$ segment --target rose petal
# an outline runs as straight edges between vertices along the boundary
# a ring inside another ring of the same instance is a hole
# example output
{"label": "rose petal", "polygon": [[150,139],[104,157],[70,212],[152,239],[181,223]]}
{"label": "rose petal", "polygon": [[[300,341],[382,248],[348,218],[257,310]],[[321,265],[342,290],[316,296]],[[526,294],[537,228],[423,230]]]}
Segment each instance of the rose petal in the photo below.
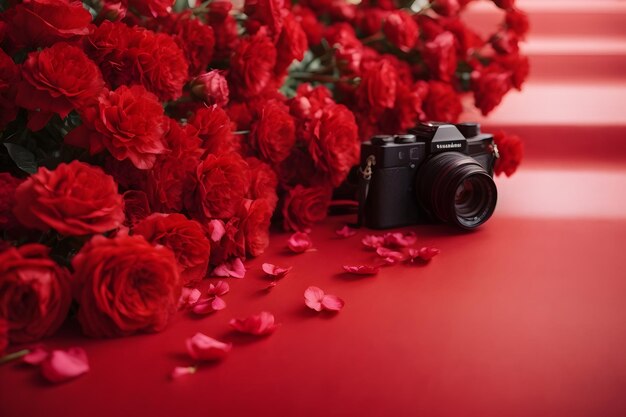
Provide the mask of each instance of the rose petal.
{"label": "rose petal", "polygon": [[214,311],[218,311],[222,310],[226,308],[226,304],[224,300],[220,297],[219,296],[215,296],[212,301],[211,304],[212,307]]}
{"label": "rose petal", "polygon": [[197,303],[202,293],[196,288],[191,288],[183,287],[181,295],[178,306],[179,309],[183,308],[190,307]]}
{"label": "rose petal", "polygon": [[211,283],[209,287],[207,292],[209,296],[219,296],[224,295],[229,292],[230,288],[228,283],[222,280],[219,280],[215,285]]}
{"label": "rose petal", "polygon": [[384,258],[385,262],[392,264],[397,262],[402,261],[406,258],[404,254],[381,246],[376,249],[376,253],[380,256]]}
{"label": "rose petal", "polygon": [[45,348],[40,347],[36,347],[36,348],[22,358],[22,362],[32,365],[39,365],[49,356],[49,352],[44,349]]}
{"label": "rose petal", "polygon": [[361,241],[363,245],[369,248],[374,249],[375,249],[383,245],[384,241],[384,237],[375,235],[366,235]]}
{"label": "rose petal", "polygon": [[79,347],[74,347],[66,350],[53,350],[45,360],[41,364],[41,371],[43,376],[48,380],[55,383],[66,381],[77,377],[89,371],[89,366],[87,356],[85,350]]}
{"label": "rose petal", "polygon": [[197,333],[192,337],[187,339],[186,344],[187,350],[192,359],[203,361],[212,361],[224,359],[232,348],[232,344],[221,342],[202,333]]}
{"label": "rose petal", "polygon": [[428,262],[435,256],[440,253],[439,249],[432,247],[423,247],[419,249],[413,248],[409,249],[408,254],[411,262],[415,262],[419,260],[426,262]]}
{"label": "rose petal", "polygon": [[189,367],[175,367],[170,376],[172,379],[176,379],[183,376],[190,375],[196,373],[198,367],[192,366]]}
{"label": "rose petal", "polygon": [[335,232],[337,236],[341,237],[346,238],[353,236],[357,234],[357,230],[351,228],[347,225],[344,225],[341,229],[337,229]]}
{"label": "rose petal", "polygon": [[379,273],[379,267],[370,265],[344,265],[343,268],[346,272],[353,274],[362,275],[373,275]]}
{"label": "rose petal", "polygon": [[268,291],[272,290],[276,285],[277,285],[278,281],[272,281],[266,288],[265,286],[265,290]]}
{"label": "rose petal", "polygon": [[339,311],[343,308],[345,303],[342,299],[335,295],[325,294],[321,302],[322,306],[325,310],[334,311]]}
{"label": "rose petal", "polygon": [[218,219],[214,219],[209,222],[208,227],[210,235],[210,239],[214,242],[219,242],[226,232],[224,222]]}
{"label": "rose petal", "polygon": [[292,270],[292,267],[280,267],[269,263],[266,263],[262,264],[262,269],[266,274],[276,278],[277,279],[283,278],[284,276]]}
{"label": "rose petal", "polygon": [[213,275],[223,277],[244,278],[246,270],[241,259],[239,258],[235,258],[230,261],[225,262],[217,267],[213,270]]}
{"label": "rose petal", "polygon": [[415,233],[411,232],[405,234],[401,232],[393,232],[384,234],[384,246],[392,248],[402,248],[413,245],[417,240]]}
{"label": "rose petal", "polygon": [[305,303],[308,307],[316,311],[322,311],[322,301],[324,297],[324,291],[319,288],[314,286],[311,286],[306,289],[304,293]]}
{"label": "rose petal", "polygon": [[226,304],[224,300],[216,295],[212,297],[203,299],[198,302],[194,305],[192,309],[193,313],[200,315],[207,315],[226,308]]}
{"label": "rose petal", "polygon": [[236,330],[240,332],[259,336],[264,335],[268,335],[274,332],[278,326],[275,322],[274,316],[268,312],[262,312],[257,315],[252,315],[244,319],[232,319],[229,324]]}
{"label": "rose petal", "polygon": [[312,241],[307,233],[300,232],[296,232],[289,238],[287,242],[289,249],[295,253],[301,253],[312,248]]}

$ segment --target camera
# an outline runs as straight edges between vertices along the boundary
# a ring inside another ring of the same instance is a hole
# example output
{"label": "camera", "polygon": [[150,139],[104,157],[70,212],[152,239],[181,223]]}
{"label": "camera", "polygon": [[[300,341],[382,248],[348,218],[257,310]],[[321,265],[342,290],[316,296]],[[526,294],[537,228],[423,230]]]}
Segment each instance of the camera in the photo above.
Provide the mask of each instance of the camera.
{"label": "camera", "polygon": [[383,229],[421,223],[443,222],[452,224],[462,229],[473,229],[487,221],[494,212],[497,199],[497,190],[492,177],[495,162],[498,157],[498,152],[492,135],[481,133],[479,123],[467,123],[453,124],[437,122],[422,123],[405,134],[375,136],[361,145],[361,163],[359,185],[359,223],[374,229]]}

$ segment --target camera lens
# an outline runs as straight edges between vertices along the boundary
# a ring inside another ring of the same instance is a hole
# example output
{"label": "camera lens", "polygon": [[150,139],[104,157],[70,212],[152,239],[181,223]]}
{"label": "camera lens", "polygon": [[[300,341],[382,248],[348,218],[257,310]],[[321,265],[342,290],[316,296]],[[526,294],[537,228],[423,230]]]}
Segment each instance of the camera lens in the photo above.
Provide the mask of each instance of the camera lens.
{"label": "camera lens", "polygon": [[423,164],[416,178],[417,197],[424,209],[440,220],[453,224],[465,229],[472,229],[483,223],[490,218],[494,211],[497,199],[497,191],[492,178],[476,160],[466,155],[456,152],[446,152],[435,155]]}

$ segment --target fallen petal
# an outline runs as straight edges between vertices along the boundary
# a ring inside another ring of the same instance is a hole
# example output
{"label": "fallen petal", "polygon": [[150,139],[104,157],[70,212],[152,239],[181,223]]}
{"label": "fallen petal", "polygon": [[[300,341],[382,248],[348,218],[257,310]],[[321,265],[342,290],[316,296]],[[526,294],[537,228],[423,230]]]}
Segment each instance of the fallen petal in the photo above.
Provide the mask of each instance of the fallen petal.
{"label": "fallen petal", "polygon": [[208,227],[210,239],[214,242],[219,242],[226,232],[225,227],[223,221],[216,219],[209,221]]}
{"label": "fallen petal", "polygon": [[353,274],[364,275],[373,275],[379,273],[379,266],[361,265],[353,265],[355,266],[348,265],[344,265],[343,268],[346,272]]}
{"label": "fallen petal", "polygon": [[276,278],[277,279],[283,278],[284,276],[292,270],[292,267],[285,267],[287,268],[277,266],[269,263],[266,263],[262,264],[262,270],[268,275]]}
{"label": "fallen petal", "polygon": [[341,229],[337,229],[335,232],[337,236],[344,238],[347,238],[353,236],[357,234],[357,230],[351,228],[347,225],[344,225]]}
{"label": "fallen petal", "polygon": [[304,293],[305,303],[308,307],[316,311],[322,311],[322,301],[325,295],[324,291],[319,288],[314,286],[311,286],[306,289]]}
{"label": "fallen petal", "polygon": [[384,258],[385,262],[392,264],[397,262],[402,261],[406,258],[404,254],[381,246],[376,249],[378,255]]}
{"label": "fallen petal", "polygon": [[323,298],[321,302],[322,306],[325,310],[334,311],[339,311],[343,308],[345,303],[342,299],[335,295],[326,294]]}
{"label": "fallen petal", "polygon": [[421,247],[419,251],[419,257],[425,261],[430,261],[432,258],[440,253],[440,251],[438,248],[430,247]]}
{"label": "fallen petal", "polygon": [[196,373],[198,367],[192,366],[189,367],[175,367],[170,376],[172,379],[176,379],[183,376],[190,375]]}
{"label": "fallen petal", "polygon": [[181,295],[178,306],[179,309],[183,308],[190,307],[197,303],[202,293],[196,288],[191,288],[183,287]]}
{"label": "fallen petal", "polygon": [[268,335],[274,332],[278,326],[275,322],[274,316],[268,312],[262,312],[259,314],[250,316],[244,319],[232,319],[229,324],[236,330],[240,332],[259,336],[264,335]]}
{"label": "fallen petal", "polygon": [[193,313],[200,315],[207,315],[226,308],[226,304],[224,300],[216,295],[212,297],[203,299],[199,301],[194,305],[192,309]]}
{"label": "fallen petal", "polygon": [[384,237],[376,235],[366,235],[361,241],[363,245],[369,248],[374,249],[375,249],[383,245],[384,241]]}
{"label": "fallen petal", "polygon": [[225,262],[217,267],[213,270],[213,275],[223,277],[244,278],[246,270],[241,259],[239,258],[235,258],[230,261]]}
{"label": "fallen petal", "polygon": [[192,337],[187,339],[186,342],[187,351],[191,357],[196,360],[207,361],[212,361],[224,359],[232,348],[232,343],[224,343],[210,337],[202,333],[197,333]]}
{"label": "fallen petal", "polygon": [[207,293],[211,296],[219,296],[224,295],[229,292],[230,288],[228,283],[222,280],[219,280],[215,285],[211,283],[209,286]]}
{"label": "fallen petal", "polygon": [[89,366],[87,356],[85,350],[79,347],[74,347],[66,350],[53,350],[45,360],[41,364],[41,370],[44,377],[51,382],[57,383],[69,380],[77,377],[89,371]]}
{"label": "fallen petal", "polygon": [[402,248],[410,246],[414,244],[417,240],[415,233],[411,232],[407,233],[397,232],[392,232],[384,234],[384,246],[395,248]]}
{"label": "fallen petal", "polygon": [[300,232],[296,232],[288,239],[287,243],[290,250],[295,253],[301,253],[308,250],[312,248],[312,241],[307,233]]}
{"label": "fallen petal", "polygon": [[32,365],[38,365],[42,363],[49,355],[48,351],[41,347],[37,347],[22,358],[22,362]]}

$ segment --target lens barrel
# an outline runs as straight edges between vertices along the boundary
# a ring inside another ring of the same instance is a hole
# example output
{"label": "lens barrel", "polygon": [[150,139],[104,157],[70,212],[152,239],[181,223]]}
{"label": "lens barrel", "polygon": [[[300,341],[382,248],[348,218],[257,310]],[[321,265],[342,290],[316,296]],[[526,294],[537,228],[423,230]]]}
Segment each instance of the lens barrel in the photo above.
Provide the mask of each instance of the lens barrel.
{"label": "lens barrel", "polygon": [[477,161],[471,157],[457,152],[445,152],[434,155],[423,164],[416,176],[416,191],[418,200],[425,210],[440,220],[449,223],[454,224],[463,229],[472,229],[480,225],[490,218],[494,211],[497,200],[497,190],[493,179]]}

